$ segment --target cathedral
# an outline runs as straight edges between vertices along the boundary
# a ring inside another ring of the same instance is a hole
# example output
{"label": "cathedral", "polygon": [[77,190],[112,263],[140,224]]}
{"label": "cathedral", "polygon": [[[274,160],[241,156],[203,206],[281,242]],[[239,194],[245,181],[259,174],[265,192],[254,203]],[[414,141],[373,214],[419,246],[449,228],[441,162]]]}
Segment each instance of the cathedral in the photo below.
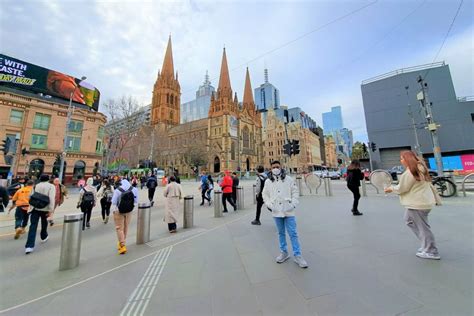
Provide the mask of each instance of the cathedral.
{"label": "cathedral", "polygon": [[177,73],[174,69],[171,36],[168,43],[162,67],[153,88],[150,125],[142,127],[138,134],[137,141],[132,142],[129,149],[132,153],[149,152],[152,159],[165,171],[176,170],[181,174],[191,173],[193,167],[197,165],[212,173],[218,173],[227,170],[249,171],[264,163],[261,116],[257,110],[254,101],[248,68],[245,75],[245,85],[242,103],[238,101],[237,94],[233,92],[230,79],[225,48],[222,57],[219,81],[217,91],[212,94],[208,117],[203,119],[180,124],[180,86]]}

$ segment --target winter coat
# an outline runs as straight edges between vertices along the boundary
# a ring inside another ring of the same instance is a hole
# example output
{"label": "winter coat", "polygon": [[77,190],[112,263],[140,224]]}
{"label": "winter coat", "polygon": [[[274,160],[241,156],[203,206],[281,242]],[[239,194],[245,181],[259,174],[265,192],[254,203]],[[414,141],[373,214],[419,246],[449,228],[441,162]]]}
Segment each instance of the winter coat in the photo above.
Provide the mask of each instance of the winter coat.
{"label": "winter coat", "polygon": [[347,186],[354,186],[358,187],[362,184],[361,183],[360,181],[364,179],[364,175],[361,171],[361,170],[357,168],[355,169],[348,169],[347,172],[347,179],[346,177],[347,182]]}
{"label": "winter coat", "polygon": [[262,195],[265,205],[271,210],[274,217],[286,217],[295,216],[295,209],[299,202],[299,192],[296,184],[290,176],[286,176],[282,180],[280,176],[273,176],[266,180]]}
{"label": "winter coat", "polygon": [[164,221],[167,223],[176,223],[178,220],[180,205],[180,200],[182,196],[182,192],[181,185],[175,182],[170,182],[166,187],[163,193],[165,198],[166,196]]}
{"label": "winter coat", "polygon": [[222,189],[223,193],[232,193],[233,191],[233,181],[232,177],[228,176],[224,176],[224,177],[221,182],[220,185]]}

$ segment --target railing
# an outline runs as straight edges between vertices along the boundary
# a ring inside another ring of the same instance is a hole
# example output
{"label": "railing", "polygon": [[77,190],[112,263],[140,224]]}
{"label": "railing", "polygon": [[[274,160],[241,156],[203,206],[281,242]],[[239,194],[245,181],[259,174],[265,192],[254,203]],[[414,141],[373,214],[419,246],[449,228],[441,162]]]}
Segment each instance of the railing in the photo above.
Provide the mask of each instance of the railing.
{"label": "railing", "polygon": [[438,67],[444,66],[446,62],[442,61],[444,62],[439,62],[427,64],[416,66],[395,70],[381,75],[367,79],[362,81],[362,85],[363,85],[383,79],[391,77],[400,74],[410,72],[423,70]]}
{"label": "railing", "polygon": [[[467,180],[471,177],[474,177],[474,173],[473,173],[466,175],[463,179],[462,183],[462,187],[461,189],[463,193],[464,198],[465,197],[467,196],[466,193],[465,184]],[[470,183],[474,183],[474,182],[467,182]]]}

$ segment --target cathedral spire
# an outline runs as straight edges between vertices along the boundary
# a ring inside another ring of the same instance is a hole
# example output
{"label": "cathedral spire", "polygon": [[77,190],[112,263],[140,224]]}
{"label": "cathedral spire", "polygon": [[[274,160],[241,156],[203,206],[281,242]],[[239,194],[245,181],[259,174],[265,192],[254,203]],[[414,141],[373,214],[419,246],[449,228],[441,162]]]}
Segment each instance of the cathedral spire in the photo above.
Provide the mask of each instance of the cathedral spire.
{"label": "cathedral spire", "polygon": [[170,34],[169,38],[165,55],[162,68],[161,73],[162,76],[174,78],[174,67],[173,63],[172,50],[171,36]]}
{"label": "cathedral spire", "polygon": [[[223,53],[220,76],[219,81],[218,92],[221,93],[232,96],[232,90],[230,80],[228,67],[225,48],[224,47]],[[226,93],[223,91],[230,91],[230,93]]]}
{"label": "cathedral spire", "polygon": [[246,70],[246,75],[244,91],[243,100],[244,106],[245,104],[249,105],[249,106],[254,104],[254,100],[252,90],[249,73],[248,66]]}

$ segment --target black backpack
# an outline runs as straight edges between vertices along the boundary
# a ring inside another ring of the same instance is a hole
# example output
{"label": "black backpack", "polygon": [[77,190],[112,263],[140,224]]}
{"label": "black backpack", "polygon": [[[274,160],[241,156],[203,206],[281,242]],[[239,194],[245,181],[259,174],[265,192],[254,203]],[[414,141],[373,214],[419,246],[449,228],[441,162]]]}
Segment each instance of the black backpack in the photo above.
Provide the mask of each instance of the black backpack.
{"label": "black backpack", "polygon": [[83,188],[84,192],[82,199],[81,206],[88,207],[93,206],[95,201],[94,195],[92,192],[88,191]]}
{"label": "black backpack", "polygon": [[128,213],[134,210],[134,203],[135,197],[132,191],[133,187],[131,186],[128,190],[124,191],[121,187],[117,189],[121,192],[120,198],[119,196],[118,207],[119,213]]}
{"label": "black backpack", "polygon": [[29,204],[35,208],[38,209],[42,209],[49,205],[50,201],[49,196],[47,195],[36,192],[34,192],[30,197]]}
{"label": "black backpack", "polygon": [[112,190],[110,189],[106,189],[105,191],[105,195],[106,201],[107,203],[111,203],[112,202],[113,194]]}
{"label": "black backpack", "polygon": [[155,189],[157,185],[157,181],[153,178],[152,178],[148,180],[148,188],[153,189]]}

